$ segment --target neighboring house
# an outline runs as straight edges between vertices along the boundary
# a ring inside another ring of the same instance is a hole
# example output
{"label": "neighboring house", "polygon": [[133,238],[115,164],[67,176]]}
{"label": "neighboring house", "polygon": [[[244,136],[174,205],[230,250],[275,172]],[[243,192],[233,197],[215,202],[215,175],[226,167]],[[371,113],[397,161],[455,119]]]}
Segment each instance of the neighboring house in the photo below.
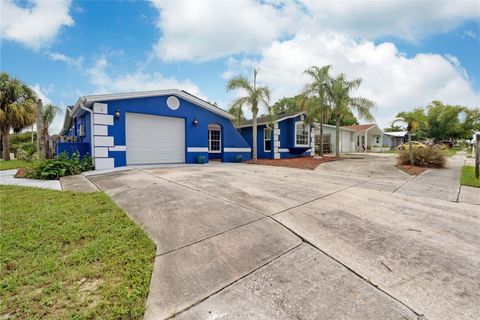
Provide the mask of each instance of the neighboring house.
{"label": "neighboring house", "polygon": [[[257,118],[257,154],[258,158],[276,159],[311,155],[313,140],[313,127],[305,123],[305,114],[301,112],[295,114],[278,116],[274,118],[264,117]],[[251,147],[253,144],[253,137],[252,120],[246,120],[240,125],[239,130],[242,135]]]}
{"label": "neighboring house", "polygon": [[[355,131],[355,139],[354,137],[355,145],[355,151],[359,152],[363,152],[372,151],[374,152],[383,150],[384,142],[384,133],[382,129],[375,124],[363,124],[361,125],[355,125],[342,127],[342,128],[351,129]],[[390,145],[387,145],[387,148],[390,149]]]}
{"label": "neighboring house", "polygon": [[[340,127],[339,138],[339,148],[341,153],[347,153],[355,151],[355,135],[356,131],[352,129],[345,127]],[[323,124],[324,152],[336,153],[336,125]],[[320,125],[316,123],[315,126],[315,144],[318,145],[320,144]]]}
{"label": "neighboring house", "polygon": [[397,132],[385,132],[384,135],[384,144],[386,144],[390,145],[390,148],[394,150],[400,145],[404,143],[408,142],[408,132],[406,131],[399,131]]}
{"label": "neighboring house", "polygon": [[206,159],[217,159],[227,162],[237,161],[241,155],[243,161],[251,158],[251,148],[232,123],[233,116],[224,110],[184,91],[178,90],[159,90],[142,92],[85,96],[79,98],[75,106],[68,109],[61,135],[70,137],[75,143],[59,143],[58,152],[72,150],[72,146],[85,149],[92,155],[96,169],[103,169],[129,165],[169,163],[196,163],[201,155]]}

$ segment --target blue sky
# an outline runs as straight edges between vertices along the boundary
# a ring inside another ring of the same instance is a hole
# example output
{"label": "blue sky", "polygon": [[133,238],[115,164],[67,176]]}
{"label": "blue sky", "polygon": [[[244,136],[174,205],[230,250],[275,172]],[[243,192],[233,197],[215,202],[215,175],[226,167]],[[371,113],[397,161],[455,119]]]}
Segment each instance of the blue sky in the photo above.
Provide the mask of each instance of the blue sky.
{"label": "blue sky", "polygon": [[[301,71],[311,65],[333,64],[333,73],[344,72],[350,77],[361,77],[364,81],[357,94],[376,100],[375,116],[380,126],[388,126],[397,112],[424,105],[433,100],[478,107],[480,103],[480,1],[435,2],[431,1],[347,2],[318,1],[314,2],[294,1],[246,1],[169,1],[2,1],[1,69],[29,84],[46,101],[62,106],[74,104],[79,96],[88,94],[174,88],[184,89],[227,108],[237,93],[226,93],[224,84],[230,76],[240,73],[250,75],[253,67],[260,68],[259,81],[272,88],[272,103],[279,98],[296,94],[307,81]],[[58,115],[51,132],[59,131],[63,115]]]}

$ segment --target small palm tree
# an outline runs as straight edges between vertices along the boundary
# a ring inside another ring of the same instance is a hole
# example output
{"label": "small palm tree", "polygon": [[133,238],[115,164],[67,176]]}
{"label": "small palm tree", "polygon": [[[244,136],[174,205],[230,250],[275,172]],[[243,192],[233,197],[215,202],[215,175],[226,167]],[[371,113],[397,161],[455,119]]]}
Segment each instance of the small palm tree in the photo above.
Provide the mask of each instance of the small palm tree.
{"label": "small palm tree", "polygon": [[358,88],[361,83],[361,79],[347,80],[345,74],[341,73],[331,80],[330,84],[327,87],[327,93],[331,102],[332,112],[336,121],[336,158],[339,159],[340,155],[339,144],[340,120],[344,114],[348,112],[357,111],[359,118],[364,118],[370,121],[374,120],[374,118],[370,111],[374,107],[375,103],[368,99],[360,97],[352,97],[352,92]]}
{"label": "small palm tree", "polygon": [[407,126],[407,130],[409,146],[409,159],[412,166],[414,165],[413,148],[411,142],[411,135],[417,133],[422,133],[426,130],[428,123],[427,117],[423,108],[416,108],[411,111],[404,111],[397,114],[396,119],[392,122],[392,126],[399,122],[404,122]]}
{"label": "small palm tree", "polygon": [[330,107],[327,92],[327,88],[331,80],[329,73],[331,65],[327,65],[323,67],[313,66],[303,72],[311,78],[312,82],[305,86],[301,94],[302,98],[300,100],[300,109],[301,109],[307,112],[307,118],[311,122],[318,121],[320,125],[320,156],[323,156],[323,124],[329,117]]}
{"label": "small palm tree", "polygon": [[54,119],[56,115],[60,110],[61,109],[56,106],[51,104],[44,105],[42,117],[43,125],[43,136],[48,138],[49,134],[49,128]]}
{"label": "small palm tree", "polygon": [[242,123],[245,119],[242,107],[243,106],[233,105],[228,109],[228,112],[232,114],[234,116],[234,120],[233,121],[236,128],[239,129]]}
{"label": "small palm tree", "polygon": [[264,86],[256,86],[257,69],[254,69],[254,76],[253,83],[250,83],[246,77],[240,75],[234,77],[229,80],[226,87],[227,91],[238,90],[244,90],[246,94],[238,98],[233,101],[230,108],[234,110],[237,114],[241,114],[243,107],[248,107],[252,113],[253,125],[252,129],[253,133],[252,150],[252,157],[255,161],[257,158],[257,117],[260,105],[263,104],[269,110],[270,91],[268,87]]}
{"label": "small palm tree", "polygon": [[34,123],[36,118],[36,95],[28,86],[17,79],[10,77],[6,72],[0,72],[0,129],[2,136],[2,144],[3,148],[2,153],[3,160],[10,160],[9,143],[9,134],[12,129],[16,132],[18,132]]}

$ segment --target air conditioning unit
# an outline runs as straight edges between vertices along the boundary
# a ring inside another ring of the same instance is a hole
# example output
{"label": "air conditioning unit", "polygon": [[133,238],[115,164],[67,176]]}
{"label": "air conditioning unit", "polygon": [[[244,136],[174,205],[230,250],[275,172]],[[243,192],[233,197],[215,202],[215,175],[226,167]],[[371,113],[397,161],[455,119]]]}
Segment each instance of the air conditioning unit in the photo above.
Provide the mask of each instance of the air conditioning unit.
{"label": "air conditioning unit", "polygon": [[78,130],[78,136],[84,137],[85,135],[85,126],[83,125],[79,125]]}

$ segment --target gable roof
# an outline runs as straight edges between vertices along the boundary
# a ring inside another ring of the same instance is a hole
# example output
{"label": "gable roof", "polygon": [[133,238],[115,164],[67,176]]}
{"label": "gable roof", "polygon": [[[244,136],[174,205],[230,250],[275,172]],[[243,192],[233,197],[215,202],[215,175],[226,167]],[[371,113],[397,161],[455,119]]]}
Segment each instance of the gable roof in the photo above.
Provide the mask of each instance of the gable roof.
{"label": "gable roof", "polygon": [[[304,112],[299,112],[295,113],[285,114],[274,116],[266,116],[257,118],[257,125],[264,125],[272,121],[275,123],[278,122],[291,118],[293,118],[299,115],[304,114],[306,113]],[[253,125],[253,119],[249,119],[242,122],[240,126],[240,128],[244,127],[248,127]]]}
{"label": "gable roof", "polygon": [[115,100],[124,100],[128,99],[152,97],[170,95],[174,95],[191,102],[196,105],[197,105],[231,120],[234,119],[233,115],[217,106],[214,105],[184,90],[172,89],[165,90],[159,90],[136,92],[94,95],[84,96],[79,98],[72,112],[73,115],[80,109],[80,105],[83,105],[87,107],[91,107],[96,102]]}
{"label": "gable roof", "polygon": [[407,131],[400,131],[396,132],[386,132],[383,134],[388,135],[395,137],[405,137],[403,136],[407,135]]}
{"label": "gable roof", "polygon": [[364,125],[359,125],[343,126],[343,128],[346,128],[354,130],[358,132],[359,131],[364,131],[372,127],[376,126],[376,124],[362,124]]}

